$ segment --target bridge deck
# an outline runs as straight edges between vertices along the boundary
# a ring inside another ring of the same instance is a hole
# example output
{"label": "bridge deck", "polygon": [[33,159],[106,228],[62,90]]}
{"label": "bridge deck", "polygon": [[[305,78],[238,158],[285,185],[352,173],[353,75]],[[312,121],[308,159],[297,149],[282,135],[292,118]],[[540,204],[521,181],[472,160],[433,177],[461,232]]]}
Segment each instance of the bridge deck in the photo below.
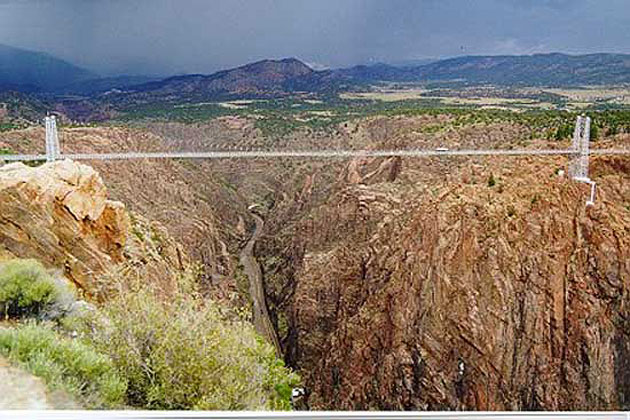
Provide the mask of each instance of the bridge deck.
{"label": "bridge deck", "polygon": [[[438,150],[409,149],[411,150],[311,150],[271,151],[256,150],[246,151],[235,151],[183,152],[135,152],[113,153],[79,153],[61,154],[55,157],[59,159],[86,160],[118,160],[141,159],[224,159],[233,158],[237,159],[250,158],[340,158],[363,157],[425,157],[448,156],[508,156],[575,155],[580,153],[573,149],[520,149],[452,150],[442,151]],[[0,155],[0,161],[33,161],[46,160],[47,154],[15,154],[11,155]],[[600,155],[625,155],[630,154],[630,149],[591,149],[589,154]]]}
{"label": "bridge deck", "polygon": [[[188,152],[135,152],[113,153],[74,153],[57,155],[57,159],[89,160],[117,160],[140,159],[215,159],[238,158],[280,158],[284,157],[309,158],[386,157],[398,156],[403,157],[467,156],[497,156],[548,155],[574,155],[579,153],[571,149],[497,149],[477,150],[450,150],[446,151],[415,149],[408,150],[317,150],[265,151],[260,150],[244,151],[230,151]],[[8,155],[0,155],[0,160],[9,161],[31,161],[46,160],[47,154],[10,154]],[[590,154],[624,155],[630,153],[630,149],[591,149]]]}

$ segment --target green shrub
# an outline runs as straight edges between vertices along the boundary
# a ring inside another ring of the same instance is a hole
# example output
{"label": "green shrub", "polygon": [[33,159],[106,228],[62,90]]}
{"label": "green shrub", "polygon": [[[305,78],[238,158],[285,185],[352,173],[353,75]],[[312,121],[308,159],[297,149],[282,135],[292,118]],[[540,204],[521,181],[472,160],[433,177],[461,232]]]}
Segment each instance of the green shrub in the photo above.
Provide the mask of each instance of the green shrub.
{"label": "green shrub", "polygon": [[103,305],[102,312],[106,321],[96,328],[88,323],[83,331],[86,338],[100,351],[109,355],[120,373],[128,380],[127,401],[132,406],[153,409],[255,410],[260,409],[289,409],[290,388],[298,384],[299,378],[284,366],[283,362],[276,358],[273,347],[257,335],[250,324],[240,320],[229,320],[212,301],[203,299],[189,281],[166,300],[163,292],[145,281],[143,285],[120,287],[115,296]]}
{"label": "green shrub", "polygon": [[572,125],[573,124],[562,124],[561,126],[557,127],[556,132],[554,138],[558,141],[566,139],[571,138],[574,129]]}
{"label": "green shrub", "polygon": [[496,185],[496,181],[493,174],[491,173],[488,179],[488,183],[487,181],[488,187],[494,187]]}
{"label": "green shrub", "polygon": [[53,281],[44,268],[38,261],[30,260],[11,260],[0,264],[0,312],[4,317],[23,316],[38,316],[43,309],[54,301],[58,294]]}
{"label": "green shrub", "polygon": [[123,406],[126,387],[125,381],[117,374],[110,359],[78,341],[63,336],[56,332],[46,325],[29,323],[14,328],[0,329],[0,352],[11,360],[20,364],[26,369],[44,380],[49,387],[61,389],[75,396],[86,408],[113,408]]}
{"label": "green shrub", "polygon": [[590,141],[596,142],[599,138],[599,126],[595,123],[591,125],[590,130]]}

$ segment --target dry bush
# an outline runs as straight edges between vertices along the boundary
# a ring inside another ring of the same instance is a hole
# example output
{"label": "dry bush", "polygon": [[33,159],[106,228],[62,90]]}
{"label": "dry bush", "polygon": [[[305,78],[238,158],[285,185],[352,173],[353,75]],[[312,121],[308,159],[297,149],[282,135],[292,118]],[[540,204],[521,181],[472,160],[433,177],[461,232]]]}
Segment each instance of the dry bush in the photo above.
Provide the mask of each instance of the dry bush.
{"label": "dry bush", "polygon": [[255,410],[289,409],[290,389],[300,381],[275,355],[273,347],[257,335],[250,324],[238,319],[231,319],[213,302],[202,297],[195,286],[194,275],[188,273],[179,280],[177,290],[165,292],[149,279],[119,279],[111,298],[102,305],[98,321],[94,316],[83,330],[83,337],[98,350],[109,355],[121,375],[128,381],[127,402],[133,406],[152,409]]}

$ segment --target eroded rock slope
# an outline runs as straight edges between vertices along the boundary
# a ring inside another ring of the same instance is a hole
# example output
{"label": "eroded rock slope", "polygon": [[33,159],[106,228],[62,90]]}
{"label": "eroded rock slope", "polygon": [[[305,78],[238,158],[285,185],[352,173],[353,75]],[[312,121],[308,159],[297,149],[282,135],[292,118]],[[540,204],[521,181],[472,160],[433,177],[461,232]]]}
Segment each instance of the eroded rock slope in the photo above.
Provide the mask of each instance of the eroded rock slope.
{"label": "eroded rock slope", "polygon": [[89,166],[66,160],[31,168],[18,162],[0,167],[0,258],[36,258],[48,267],[62,270],[62,274],[89,294],[96,291],[95,279],[115,266],[127,262],[142,265],[157,278],[162,278],[166,285],[187,263],[186,255],[160,224],[148,221],[138,215],[130,215],[122,203],[107,199],[107,190],[100,176]]}
{"label": "eroded rock slope", "polygon": [[[312,403],[315,407],[348,409],[601,410],[627,408],[630,401],[630,332],[628,318],[630,279],[630,171],[623,159],[601,158],[593,164],[600,188],[596,206],[585,208],[587,192],[584,186],[556,174],[550,160],[519,160],[508,166],[494,161],[449,172],[461,176],[436,186],[419,183],[414,185],[386,182],[345,186],[325,204],[312,212],[312,220],[302,224],[302,256],[294,274],[295,287],[289,311],[291,325],[287,351],[313,389]],[[486,181],[493,171],[496,184]]]}

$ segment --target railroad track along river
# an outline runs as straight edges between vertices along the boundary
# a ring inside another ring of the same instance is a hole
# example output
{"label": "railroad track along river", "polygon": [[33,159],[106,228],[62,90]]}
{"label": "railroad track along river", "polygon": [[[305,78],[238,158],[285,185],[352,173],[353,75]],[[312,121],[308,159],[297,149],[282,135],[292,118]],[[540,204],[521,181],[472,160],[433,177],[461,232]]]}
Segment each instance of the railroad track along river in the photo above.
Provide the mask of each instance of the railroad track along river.
{"label": "railroad track along river", "polygon": [[240,252],[240,262],[249,281],[250,287],[250,293],[253,303],[253,321],[256,331],[267,339],[274,347],[278,357],[282,357],[282,353],[281,348],[277,334],[270,319],[266,301],[263,283],[263,274],[259,264],[254,255],[254,247],[256,242],[262,233],[264,225],[264,220],[258,215],[252,211],[250,211],[255,221],[255,228],[253,233],[246,245]]}

